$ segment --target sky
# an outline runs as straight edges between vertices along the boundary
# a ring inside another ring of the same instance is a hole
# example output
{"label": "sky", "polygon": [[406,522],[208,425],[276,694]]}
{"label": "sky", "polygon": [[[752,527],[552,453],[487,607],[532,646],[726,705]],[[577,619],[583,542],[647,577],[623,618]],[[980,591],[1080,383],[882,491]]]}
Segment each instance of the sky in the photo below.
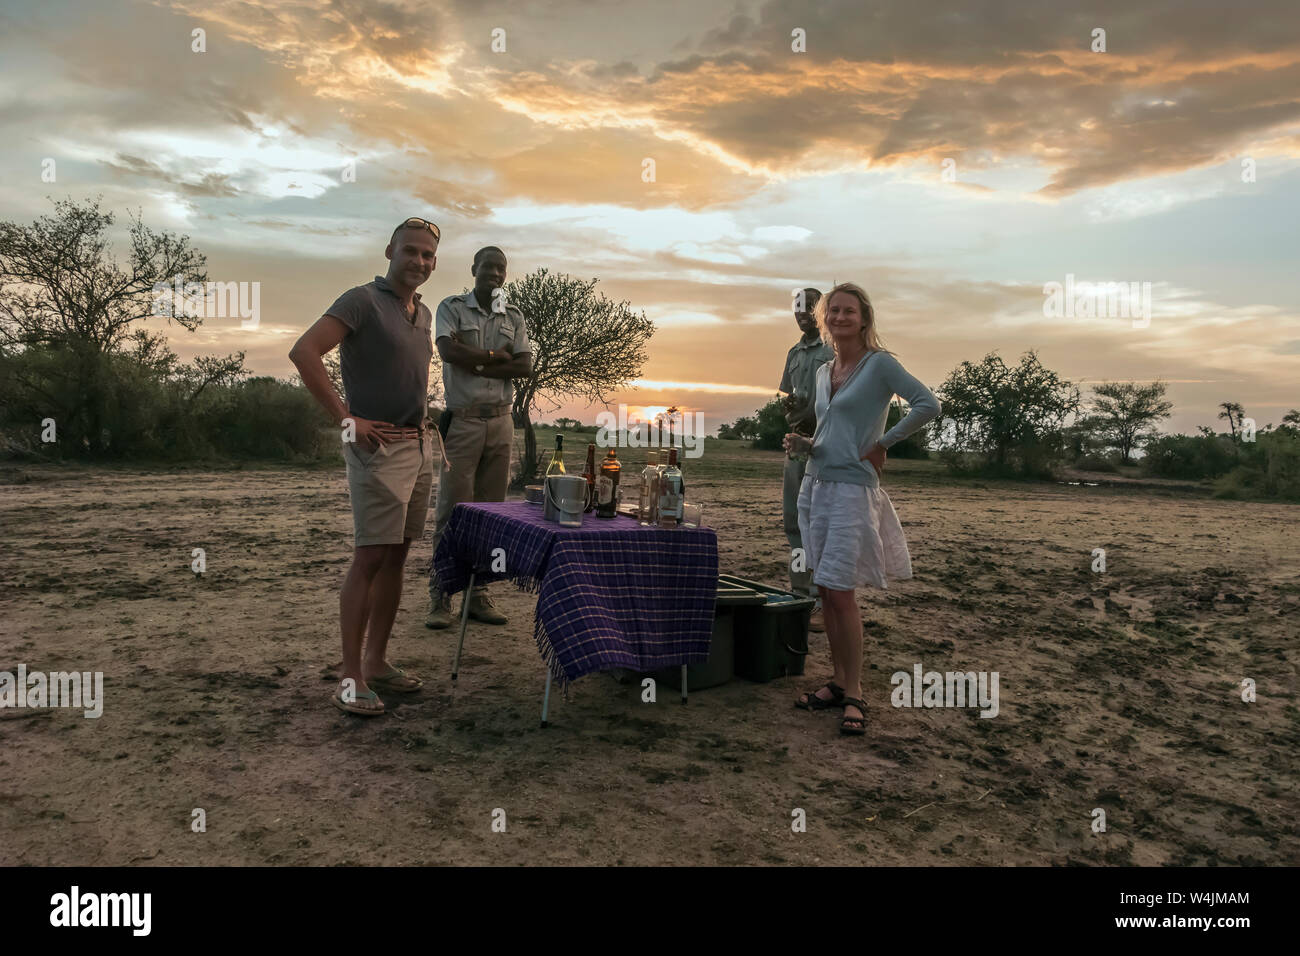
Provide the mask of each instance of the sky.
{"label": "sky", "polygon": [[[0,1],[0,218],[25,223],[52,211],[51,199],[101,197],[123,227],[137,209],[148,226],[185,235],[207,256],[210,280],[261,283],[259,327],[212,317],[194,334],[152,319],[182,357],[243,350],[254,373],[289,377],[289,346],[344,291],[386,271],[383,250],[394,224],[416,214],[442,227],[436,273],[419,291],[429,305],[469,287],[473,251],[490,243],[506,250],[512,279],[542,268],[587,279],[657,325],[640,379],[609,397],[639,410],[673,405],[701,414],[709,433],[774,396],[788,348],[797,340],[791,290],[854,280],[871,294],[882,339],[912,373],[936,390],[953,367],[996,350],[1009,362],[1033,348],[1046,366],[1079,383],[1164,380],[1175,409],[1167,431],[1216,425],[1219,402],[1238,401],[1261,428],[1300,403],[1300,8],[1291,0],[1264,0],[1241,9],[1216,2],[884,2],[492,0],[98,0]],[[1068,283],[1150,283],[1150,320],[1047,309],[1045,286]],[[591,424],[602,407],[543,401],[533,418],[572,417]]]}

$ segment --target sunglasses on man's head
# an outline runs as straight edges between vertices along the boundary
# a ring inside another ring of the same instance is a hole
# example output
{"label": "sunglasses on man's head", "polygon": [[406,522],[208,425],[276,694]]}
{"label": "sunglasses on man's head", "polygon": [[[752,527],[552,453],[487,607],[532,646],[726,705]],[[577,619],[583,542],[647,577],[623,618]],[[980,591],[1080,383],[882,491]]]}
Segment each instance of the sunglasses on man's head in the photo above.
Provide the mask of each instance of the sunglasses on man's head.
{"label": "sunglasses on man's head", "polygon": [[411,217],[403,222],[400,228],[426,228],[434,236],[436,241],[440,241],[440,229],[436,224],[418,217]]}

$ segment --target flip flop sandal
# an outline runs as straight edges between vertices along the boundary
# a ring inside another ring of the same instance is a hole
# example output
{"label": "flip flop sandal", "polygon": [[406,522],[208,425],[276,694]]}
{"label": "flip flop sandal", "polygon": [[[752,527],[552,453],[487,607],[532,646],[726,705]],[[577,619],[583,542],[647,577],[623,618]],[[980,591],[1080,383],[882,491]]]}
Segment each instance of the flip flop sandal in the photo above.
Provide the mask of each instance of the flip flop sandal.
{"label": "flip flop sandal", "polygon": [[865,701],[859,698],[844,697],[841,703],[845,706],[854,706],[864,715],[860,717],[843,716],[840,725],[840,733],[848,735],[866,735],[866,710]]}
{"label": "flip flop sandal", "polygon": [[395,667],[386,674],[365,679],[367,685],[376,686],[382,689],[398,693],[413,693],[419,690],[423,684],[422,680],[409,675],[401,668]]}
{"label": "flip flop sandal", "polygon": [[805,693],[794,703],[797,708],[813,711],[835,708],[841,706],[844,699],[844,690],[832,681],[828,681],[824,686],[832,691],[832,698],[824,699],[817,696],[817,691],[821,689],[820,687]]}
{"label": "flip flop sandal", "polygon": [[332,701],[336,707],[345,712],[362,716],[379,716],[385,713],[383,702],[373,690],[356,694],[356,701],[366,700],[378,702],[379,708],[361,707],[358,703],[345,701],[341,696],[342,692],[340,687],[332,697]]}

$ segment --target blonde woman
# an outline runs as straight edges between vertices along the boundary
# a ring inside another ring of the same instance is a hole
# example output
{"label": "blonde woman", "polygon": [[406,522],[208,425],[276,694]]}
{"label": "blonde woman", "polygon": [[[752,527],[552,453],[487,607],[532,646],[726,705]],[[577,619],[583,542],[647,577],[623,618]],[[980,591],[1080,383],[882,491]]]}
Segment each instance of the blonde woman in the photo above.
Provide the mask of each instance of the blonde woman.
{"label": "blonde woman", "polygon": [[[798,502],[800,533],[821,599],[834,674],[827,684],[800,697],[795,706],[810,710],[842,707],[841,733],[864,736],[866,723],[861,684],[863,631],[854,589],[868,585],[886,589],[889,581],[911,578],[911,563],[904,534],[890,499],[879,485],[888,447],[909,436],[940,414],[940,404],[933,394],[882,347],[876,331],[874,311],[866,291],[852,283],[842,283],[818,302],[817,319],[833,344],[836,356],[817,371],[816,405],[817,424],[812,440],[792,433],[785,435],[785,450],[810,455]],[[888,432],[883,432],[889,405],[895,393],[909,403],[911,411]]]}

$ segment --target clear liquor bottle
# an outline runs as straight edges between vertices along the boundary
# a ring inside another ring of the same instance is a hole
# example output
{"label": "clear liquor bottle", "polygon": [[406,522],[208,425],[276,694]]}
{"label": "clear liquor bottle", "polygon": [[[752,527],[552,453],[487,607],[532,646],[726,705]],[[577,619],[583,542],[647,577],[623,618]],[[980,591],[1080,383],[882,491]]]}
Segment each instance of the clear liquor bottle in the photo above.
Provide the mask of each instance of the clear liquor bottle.
{"label": "clear liquor bottle", "polygon": [[586,465],[583,475],[587,482],[587,504],[584,511],[590,512],[594,509],[596,502],[596,486],[595,451],[596,447],[594,443],[589,443],[587,451]]}
{"label": "clear liquor bottle", "polygon": [[641,475],[640,500],[638,511],[640,524],[645,525],[653,524],[656,516],[658,497],[658,451],[648,451],[647,456],[647,464]]}
{"label": "clear liquor bottle", "polygon": [[678,459],[677,448],[670,448],[668,455],[668,463],[665,467],[661,482],[659,502],[659,523],[661,527],[674,527],[681,521],[683,497],[682,490],[682,475],[677,463]]}

